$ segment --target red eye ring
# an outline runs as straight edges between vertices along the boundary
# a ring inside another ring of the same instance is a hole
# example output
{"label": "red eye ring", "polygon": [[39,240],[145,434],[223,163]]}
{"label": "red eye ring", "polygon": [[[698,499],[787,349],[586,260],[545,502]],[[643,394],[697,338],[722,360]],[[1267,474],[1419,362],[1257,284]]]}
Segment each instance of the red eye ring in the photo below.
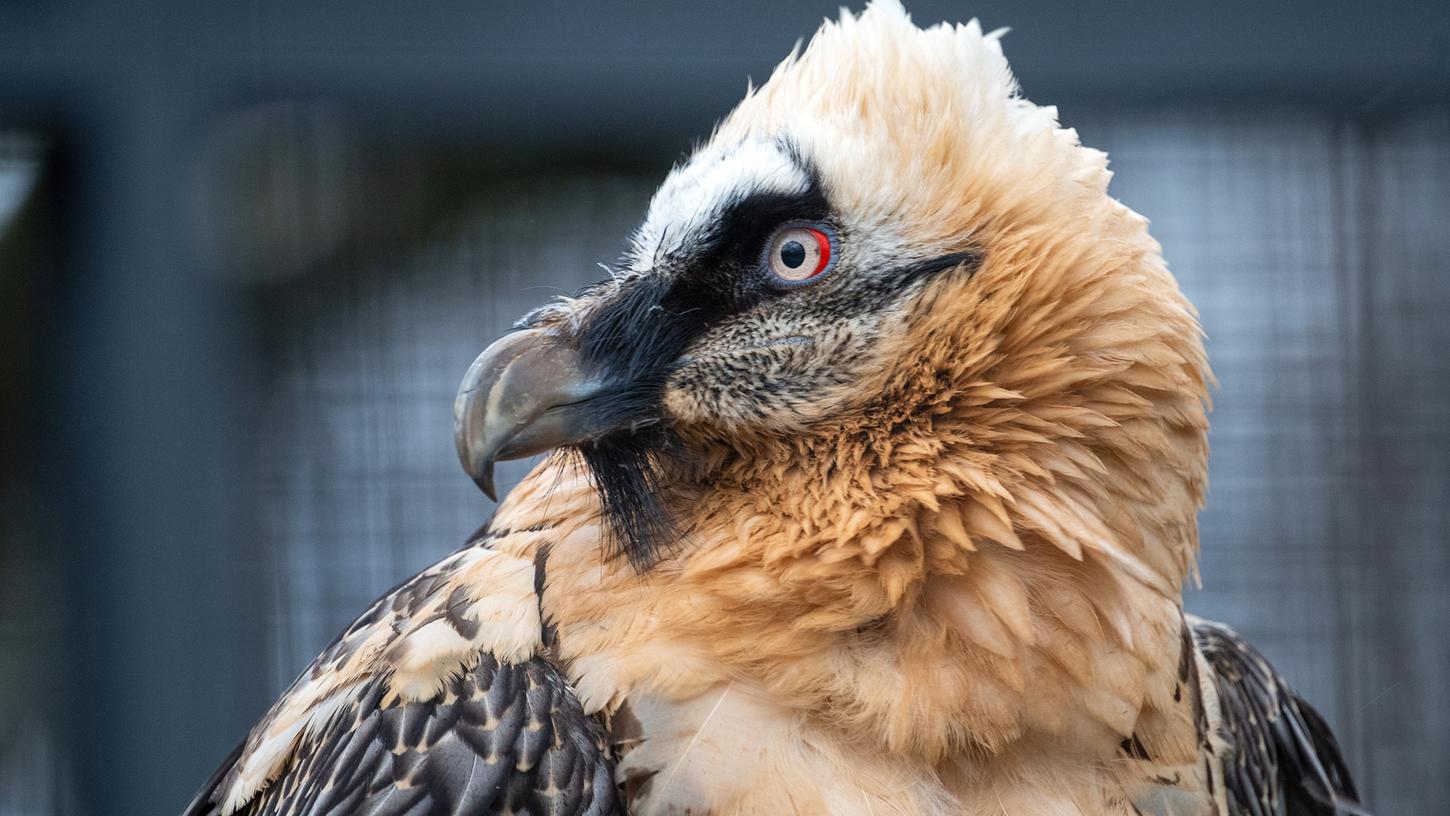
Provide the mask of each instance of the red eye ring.
{"label": "red eye ring", "polygon": [[806,284],[818,278],[831,266],[835,255],[833,233],[821,225],[805,223],[793,223],[784,225],[776,230],[767,244],[763,264],[776,286],[789,288]]}

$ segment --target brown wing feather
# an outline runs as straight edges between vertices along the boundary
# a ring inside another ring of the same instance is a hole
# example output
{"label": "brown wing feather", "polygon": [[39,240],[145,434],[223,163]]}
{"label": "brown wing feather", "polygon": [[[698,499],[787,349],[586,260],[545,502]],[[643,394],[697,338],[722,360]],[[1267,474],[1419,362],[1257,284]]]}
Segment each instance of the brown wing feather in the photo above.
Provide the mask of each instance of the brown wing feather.
{"label": "brown wing feather", "polygon": [[[295,751],[284,772],[238,812],[247,816],[300,816],[304,814],[366,814],[373,816],[515,813],[598,816],[622,813],[615,794],[612,764],[602,727],[584,712],[553,665],[539,657],[520,664],[501,664],[486,655],[475,668],[451,678],[438,698],[428,702],[403,702],[380,682],[365,685],[323,728]],[[239,752],[235,752],[198,795],[182,816],[218,816],[221,810],[213,800]]]}
{"label": "brown wing feather", "polygon": [[547,555],[540,526],[514,532],[499,524],[469,545],[389,592],[338,637],[278,701],[189,804],[183,816],[276,816],[338,814],[482,814],[507,812],[577,816],[620,813],[613,781],[613,764],[601,724],[586,713],[560,671],[543,655],[538,590]]}
{"label": "brown wing feather", "polygon": [[1333,734],[1317,710],[1296,694],[1262,655],[1229,627],[1201,620],[1193,625],[1194,639],[1211,668],[1221,710],[1220,736],[1228,743],[1229,753],[1223,757],[1223,773],[1230,813],[1239,816],[1367,816]]}

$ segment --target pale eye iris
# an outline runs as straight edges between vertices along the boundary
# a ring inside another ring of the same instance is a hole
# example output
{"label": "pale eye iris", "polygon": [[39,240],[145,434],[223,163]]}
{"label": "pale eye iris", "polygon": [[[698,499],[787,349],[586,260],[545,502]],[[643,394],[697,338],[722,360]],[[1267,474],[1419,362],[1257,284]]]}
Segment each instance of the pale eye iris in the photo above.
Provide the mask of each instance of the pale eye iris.
{"label": "pale eye iris", "polygon": [[792,226],[780,230],[773,238],[768,249],[767,261],[772,274],[783,284],[803,283],[817,276],[829,266],[832,250],[831,238],[822,229],[806,226]]}

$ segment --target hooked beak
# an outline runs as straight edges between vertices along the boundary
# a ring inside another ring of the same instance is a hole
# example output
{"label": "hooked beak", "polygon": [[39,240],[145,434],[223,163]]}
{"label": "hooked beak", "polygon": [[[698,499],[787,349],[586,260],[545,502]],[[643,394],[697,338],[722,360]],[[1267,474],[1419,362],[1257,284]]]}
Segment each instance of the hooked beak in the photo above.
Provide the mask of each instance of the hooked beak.
{"label": "hooked beak", "polygon": [[591,409],[590,401],[605,394],[604,381],[585,372],[578,353],[553,333],[540,330],[522,330],[506,335],[485,349],[470,366],[461,384],[454,406],[456,448],[463,468],[485,494],[497,501],[492,471],[495,461],[523,458],[561,446],[578,443],[612,430],[605,413]]}

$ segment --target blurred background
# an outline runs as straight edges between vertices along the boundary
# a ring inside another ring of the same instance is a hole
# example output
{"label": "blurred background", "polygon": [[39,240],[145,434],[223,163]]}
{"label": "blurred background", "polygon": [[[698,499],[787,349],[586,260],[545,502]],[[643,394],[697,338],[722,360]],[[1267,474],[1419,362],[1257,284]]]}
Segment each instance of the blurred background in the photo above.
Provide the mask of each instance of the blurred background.
{"label": "blurred background", "polygon": [[[286,683],[377,594],[461,544],[492,508],[457,468],[451,440],[451,398],[467,363],[526,308],[601,276],[595,262],[614,261],[663,172],[837,2],[639,3],[348,3],[10,0],[0,6],[0,816],[175,813]],[[1173,270],[1201,312],[1221,387],[1213,414],[1212,497],[1202,517],[1202,588],[1187,599],[1193,611],[1230,622],[1260,646],[1335,725],[1369,802],[1379,814],[1450,813],[1450,166],[1450,4],[1435,0],[1173,3],[920,0],[910,7],[920,23],[981,17],[985,28],[1013,27],[1004,44],[1026,92],[1113,156],[1115,195],[1150,217]]]}

